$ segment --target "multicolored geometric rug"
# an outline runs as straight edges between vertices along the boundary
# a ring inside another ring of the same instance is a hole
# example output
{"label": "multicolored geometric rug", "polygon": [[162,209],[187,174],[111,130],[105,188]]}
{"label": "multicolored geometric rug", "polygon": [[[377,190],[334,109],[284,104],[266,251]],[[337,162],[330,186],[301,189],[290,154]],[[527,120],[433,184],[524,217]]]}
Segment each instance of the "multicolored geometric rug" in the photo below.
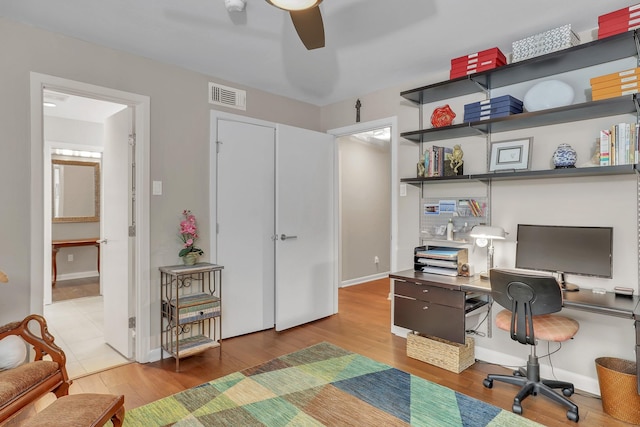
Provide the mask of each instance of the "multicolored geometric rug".
{"label": "multicolored geometric rug", "polygon": [[539,426],[535,422],[415,376],[327,343],[321,343],[291,354],[286,355],[249,369],[234,373],[135,409],[126,411],[124,427],[148,427],[173,426],[177,427],[228,426],[422,426]]}

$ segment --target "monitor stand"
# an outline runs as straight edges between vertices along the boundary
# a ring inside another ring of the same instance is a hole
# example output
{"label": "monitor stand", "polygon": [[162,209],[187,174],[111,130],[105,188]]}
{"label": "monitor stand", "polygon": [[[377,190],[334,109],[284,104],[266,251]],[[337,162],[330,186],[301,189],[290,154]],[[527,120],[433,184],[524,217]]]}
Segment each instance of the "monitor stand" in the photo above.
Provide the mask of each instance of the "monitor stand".
{"label": "monitor stand", "polygon": [[560,272],[560,280],[561,286],[563,291],[571,292],[575,292],[580,290],[579,286],[577,285],[566,282],[564,273]]}

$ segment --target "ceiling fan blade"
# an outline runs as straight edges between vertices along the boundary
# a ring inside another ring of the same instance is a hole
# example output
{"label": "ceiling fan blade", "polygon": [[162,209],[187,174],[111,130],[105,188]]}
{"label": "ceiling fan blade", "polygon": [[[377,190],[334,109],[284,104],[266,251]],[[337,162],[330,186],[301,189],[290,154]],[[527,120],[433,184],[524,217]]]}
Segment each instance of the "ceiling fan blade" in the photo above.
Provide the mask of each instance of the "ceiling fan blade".
{"label": "ceiling fan blade", "polygon": [[290,11],[290,15],[295,28],[301,40],[307,49],[310,50],[325,47],[325,39],[323,22],[320,9],[317,6],[309,9],[298,11]]}

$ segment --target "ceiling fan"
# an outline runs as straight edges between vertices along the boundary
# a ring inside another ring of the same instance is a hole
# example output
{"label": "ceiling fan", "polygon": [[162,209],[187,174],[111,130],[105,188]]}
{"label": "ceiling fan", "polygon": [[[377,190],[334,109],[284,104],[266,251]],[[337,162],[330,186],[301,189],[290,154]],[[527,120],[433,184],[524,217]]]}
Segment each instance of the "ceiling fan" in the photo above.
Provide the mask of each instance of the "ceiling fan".
{"label": "ceiling fan", "polygon": [[270,4],[284,10],[289,11],[294,26],[301,40],[307,49],[311,50],[324,47],[325,45],[324,27],[321,12],[318,6],[323,0],[265,0]]}

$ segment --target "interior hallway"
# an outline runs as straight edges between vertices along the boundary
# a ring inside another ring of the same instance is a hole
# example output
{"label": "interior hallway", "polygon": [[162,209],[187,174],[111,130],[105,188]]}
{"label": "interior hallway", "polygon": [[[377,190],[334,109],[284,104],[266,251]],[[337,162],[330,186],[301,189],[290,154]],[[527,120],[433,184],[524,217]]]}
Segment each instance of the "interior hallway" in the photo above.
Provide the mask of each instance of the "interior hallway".
{"label": "interior hallway", "polygon": [[67,358],[67,370],[70,378],[76,378],[130,362],[104,342],[104,314],[102,297],[99,293],[99,279],[95,278],[61,281],[56,284],[53,291],[53,304],[44,307],[44,316],[47,321],[49,331],[55,338],[55,343],[63,349]]}

